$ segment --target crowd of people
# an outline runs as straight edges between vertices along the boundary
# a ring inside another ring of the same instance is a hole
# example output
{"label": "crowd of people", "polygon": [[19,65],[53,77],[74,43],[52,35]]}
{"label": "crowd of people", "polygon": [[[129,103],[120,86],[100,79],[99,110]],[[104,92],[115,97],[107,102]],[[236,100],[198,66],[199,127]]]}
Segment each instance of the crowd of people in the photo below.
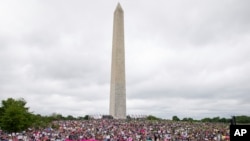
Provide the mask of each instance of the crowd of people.
{"label": "crowd of people", "polygon": [[181,122],[165,120],[150,121],[148,120],[126,120],[104,119],[97,119],[93,120],[84,120],[80,121],[75,120],[71,121],[56,121],[52,122],[51,126],[46,128],[40,129],[30,129],[26,131],[19,133],[5,133],[2,131],[0,131],[1,135],[1,141],[67,141],[87,141],[85,140],[94,141],[96,140],[101,141],[229,141],[229,124],[217,123],[188,122]]}

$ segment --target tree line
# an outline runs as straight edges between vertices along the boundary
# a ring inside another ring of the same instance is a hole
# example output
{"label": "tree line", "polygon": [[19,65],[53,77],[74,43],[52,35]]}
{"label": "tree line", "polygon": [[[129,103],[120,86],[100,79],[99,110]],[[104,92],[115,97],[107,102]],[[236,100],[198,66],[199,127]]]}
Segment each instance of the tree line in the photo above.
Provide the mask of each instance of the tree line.
{"label": "tree line", "polygon": [[[207,117],[200,120],[196,120],[192,118],[188,117],[188,118],[186,117],[182,119],[178,118],[177,116],[173,116],[172,119],[174,121],[182,121],[197,122],[205,122],[218,123],[216,122],[225,123],[230,123],[232,119],[233,118],[226,118],[222,117],[222,118],[218,116],[216,117],[211,118]],[[240,116],[235,116],[236,122],[237,123],[250,123],[250,116],[242,115]]]}
{"label": "tree line", "polygon": [[[30,112],[28,107],[26,107],[27,102],[22,98],[18,99],[9,98],[6,100],[2,100],[0,108],[0,129],[9,132],[16,132],[23,131],[29,128],[37,128],[35,129],[44,128],[50,126],[51,128],[51,122],[57,120],[88,120],[90,116],[86,115],[82,117],[75,117],[71,115],[65,116],[64,116],[60,114],[54,113],[48,116],[44,116]],[[174,121],[196,122],[218,122],[229,123],[230,119],[226,118],[222,118],[218,117],[210,118],[207,117],[200,120],[196,120],[192,118],[185,118],[181,119],[176,116],[173,116],[172,119]],[[250,116],[246,116],[242,115],[244,116],[236,116],[236,122],[239,123],[250,123]],[[162,119],[152,115],[146,116],[146,120],[162,120]]]}

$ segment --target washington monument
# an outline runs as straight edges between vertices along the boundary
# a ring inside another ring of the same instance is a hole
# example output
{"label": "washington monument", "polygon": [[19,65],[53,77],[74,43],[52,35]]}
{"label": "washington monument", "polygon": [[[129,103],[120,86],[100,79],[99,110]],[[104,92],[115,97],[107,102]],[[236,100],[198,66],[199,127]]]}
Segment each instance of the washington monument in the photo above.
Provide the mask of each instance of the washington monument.
{"label": "washington monument", "polygon": [[113,34],[112,55],[111,73],[110,100],[110,107],[109,111],[111,116],[112,116],[116,119],[125,119],[126,117],[126,90],[125,69],[125,59],[124,38],[124,19],[123,10],[120,4],[119,2],[114,12],[113,30]]}

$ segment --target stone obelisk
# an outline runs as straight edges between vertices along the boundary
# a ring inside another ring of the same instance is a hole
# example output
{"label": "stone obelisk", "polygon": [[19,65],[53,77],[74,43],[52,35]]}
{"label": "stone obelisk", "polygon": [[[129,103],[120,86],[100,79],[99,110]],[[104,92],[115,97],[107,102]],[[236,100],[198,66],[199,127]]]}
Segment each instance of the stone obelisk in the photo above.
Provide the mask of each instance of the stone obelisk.
{"label": "stone obelisk", "polygon": [[112,116],[116,119],[125,119],[126,117],[126,90],[125,69],[125,59],[124,38],[124,19],[123,10],[120,4],[119,2],[114,12],[113,31],[113,35],[112,54],[111,75],[110,97],[110,107],[109,111],[111,116]]}

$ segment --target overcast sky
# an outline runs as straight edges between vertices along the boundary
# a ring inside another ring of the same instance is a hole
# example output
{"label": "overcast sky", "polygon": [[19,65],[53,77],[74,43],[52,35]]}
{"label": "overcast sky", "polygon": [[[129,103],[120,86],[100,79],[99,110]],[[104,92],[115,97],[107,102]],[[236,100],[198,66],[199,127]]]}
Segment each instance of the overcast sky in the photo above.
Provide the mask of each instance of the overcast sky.
{"label": "overcast sky", "polygon": [[[191,117],[198,119],[205,117],[229,117],[233,115],[249,115],[250,105],[250,0],[208,0],[204,1],[196,0],[119,0],[124,11],[125,29],[126,82],[127,96],[127,114],[150,114],[164,118],[170,118],[174,115],[181,117]],[[83,116],[87,114],[108,114],[109,106],[111,63],[112,32],[113,22],[113,13],[118,2],[117,0],[106,1],[102,0],[36,0],[32,1],[24,0],[8,1],[0,1],[0,101],[9,98],[24,98],[31,111],[38,114],[49,115],[53,113],[59,113],[63,115]]]}

